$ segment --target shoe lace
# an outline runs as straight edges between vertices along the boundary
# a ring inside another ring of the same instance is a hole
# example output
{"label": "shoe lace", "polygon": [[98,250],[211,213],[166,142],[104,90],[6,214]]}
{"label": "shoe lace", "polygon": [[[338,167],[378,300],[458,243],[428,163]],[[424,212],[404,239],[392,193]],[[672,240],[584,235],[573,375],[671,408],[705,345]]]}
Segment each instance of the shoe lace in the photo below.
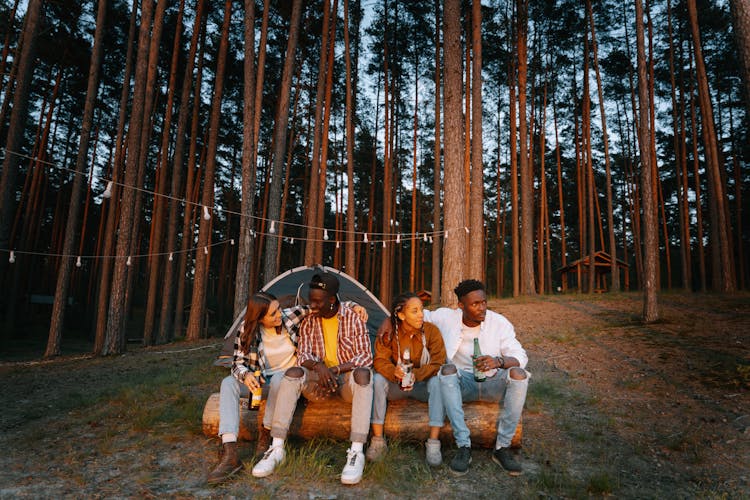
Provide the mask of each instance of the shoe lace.
{"label": "shoe lace", "polygon": [[357,457],[357,452],[351,449],[350,448],[347,452],[347,460],[348,464],[352,467],[355,466]]}
{"label": "shoe lace", "polygon": [[277,449],[273,447],[270,447],[264,454],[262,460],[268,460],[274,452]]}

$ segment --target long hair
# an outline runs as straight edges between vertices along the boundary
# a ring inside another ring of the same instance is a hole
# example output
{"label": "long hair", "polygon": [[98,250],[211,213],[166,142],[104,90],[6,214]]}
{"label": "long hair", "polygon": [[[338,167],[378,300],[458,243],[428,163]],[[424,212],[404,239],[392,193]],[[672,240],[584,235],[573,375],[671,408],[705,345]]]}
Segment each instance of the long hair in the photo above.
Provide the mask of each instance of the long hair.
{"label": "long hair", "polygon": [[258,292],[249,298],[242,331],[240,335],[240,344],[241,348],[244,352],[248,351],[253,339],[259,334],[260,321],[267,313],[270,305],[272,301],[277,300],[274,295],[264,292]]}
{"label": "long hair", "polygon": [[383,334],[383,341],[386,346],[390,346],[394,336],[397,335],[399,324],[400,326],[401,321],[398,317],[398,313],[402,311],[408,301],[413,298],[419,298],[418,294],[411,292],[406,292],[395,297],[390,310],[390,320],[392,325],[391,334]]}

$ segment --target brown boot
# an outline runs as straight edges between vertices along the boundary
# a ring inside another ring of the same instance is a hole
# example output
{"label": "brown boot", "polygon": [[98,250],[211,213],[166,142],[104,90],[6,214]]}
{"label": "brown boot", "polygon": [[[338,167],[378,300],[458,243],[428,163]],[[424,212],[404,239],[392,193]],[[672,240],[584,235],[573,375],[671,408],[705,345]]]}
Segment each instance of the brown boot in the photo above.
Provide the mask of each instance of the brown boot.
{"label": "brown boot", "polygon": [[239,460],[237,452],[237,442],[228,442],[223,444],[223,454],[219,463],[209,474],[207,478],[207,483],[212,484],[216,484],[225,480],[242,469],[242,464]]}
{"label": "brown boot", "polygon": [[258,457],[264,454],[269,447],[272,439],[270,434],[270,430],[260,425],[255,451],[255,456]]}

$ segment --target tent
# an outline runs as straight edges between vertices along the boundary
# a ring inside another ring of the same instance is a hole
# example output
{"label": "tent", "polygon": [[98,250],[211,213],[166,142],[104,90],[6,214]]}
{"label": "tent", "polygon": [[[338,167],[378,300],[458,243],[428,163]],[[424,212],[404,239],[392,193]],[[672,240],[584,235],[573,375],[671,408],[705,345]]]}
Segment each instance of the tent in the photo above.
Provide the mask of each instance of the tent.
{"label": "tent", "polygon": [[[324,271],[336,275],[340,283],[338,296],[342,302],[353,301],[365,308],[368,313],[367,329],[373,342],[379,325],[389,316],[388,309],[365,287],[350,275],[336,269],[325,266],[300,266],[284,272],[266,284],[261,290],[270,293],[279,298],[283,308],[288,305],[284,299],[290,297],[294,298],[291,305],[304,303],[309,289],[308,284],[314,274]],[[221,352],[214,364],[218,366],[231,366],[233,355],[234,341],[247,309],[243,308],[225,335]]]}

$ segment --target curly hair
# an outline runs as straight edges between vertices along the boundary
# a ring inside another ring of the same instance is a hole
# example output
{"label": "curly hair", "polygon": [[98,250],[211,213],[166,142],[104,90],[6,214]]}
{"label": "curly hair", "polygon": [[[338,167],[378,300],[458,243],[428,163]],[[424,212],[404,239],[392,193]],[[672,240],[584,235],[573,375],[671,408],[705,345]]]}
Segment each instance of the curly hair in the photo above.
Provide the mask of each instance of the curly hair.
{"label": "curly hair", "polygon": [[485,287],[483,283],[475,279],[468,279],[462,281],[454,288],[454,292],[459,300],[460,300],[467,294],[478,290],[485,291]]}

